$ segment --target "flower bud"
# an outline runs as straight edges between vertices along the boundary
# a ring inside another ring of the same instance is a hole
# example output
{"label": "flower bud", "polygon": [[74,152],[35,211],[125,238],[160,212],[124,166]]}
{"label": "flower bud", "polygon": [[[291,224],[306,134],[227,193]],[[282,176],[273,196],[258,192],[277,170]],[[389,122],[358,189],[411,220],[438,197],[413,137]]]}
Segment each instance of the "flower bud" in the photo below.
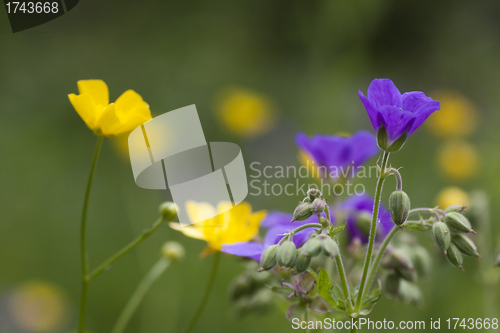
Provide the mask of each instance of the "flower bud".
{"label": "flower bud", "polygon": [[318,217],[318,221],[322,226],[324,228],[329,228],[331,225],[329,221],[324,217],[320,215]]}
{"label": "flower bud", "polygon": [[447,213],[452,212],[456,212],[460,213],[464,212],[466,208],[465,206],[458,205],[454,204],[456,205],[451,205],[447,207],[444,211]]}
{"label": "flower bud", "polygon": [[172,202],[166,201],[168,202],[163,202],[159,207],[159,211],[164,221],[170,221],[174,220],[177,216],[177,212],[178,208],[176,204]]}
{"label": "flower bud", "polygon": [[310,256],[306,256],[302,254],[298,255],[295,265],[296,273],[301,273],[306,271],[310,266],[311,262],[311,258]]}
{"label": "flower bud", "polygon": [[365,235],[369,235],[371,227],[371,223],[372,217],[371,213],[369,213],[365,211],[362,211],[355,215],[355,224],[358,229]]}
{"label": "flower bud", "polygon": [[446,254],[451,242],[451,234],[447,224],[446,224],[442,222],[436,222],[433,226],[431,235],[435,243],[439,249],[440,249]]}
{"label": "flower bud", "polygon": [[321,253],[322,247],[321,241],[317,239],[319,238],[317,237],[312,237],[314,236],[313,234],[306,242],[303,247],[302,247],[300,256],[304,256],[313,257],[317,256]]}
{"label": "flower bud", "polygon": [[175,241],[171,241],[166,243],[162,246],[161,253],[164,257],[173,261],[177,261],[183,259],[185,252],[184,247],[179,243]]}
{"label": "flower bud", "polygon": [[297,250],[295,244],[291,241],[288,240],[279,246],[278,251],[276,255],[278,264],[283,267],[291,268],[294,266],[297,256]]}
{"label": "flower bud", "polygon": [[473,241],[471,240],[467,237],[461,234],[456,234],[452,236],[452,242],[458,249],[462,254],[476,257],[481,258],[477,250],[477,248]]}
{"label": "flower bud", "polygon": [[323,253],[327,256],[336,257],[339,253],[339,248],[336,242],[330,237],[326,235],[322,235],[317,238],[321,237],[320,242],[321,240],[321,246]]}
{"label": "flower bud", "polygon": [[322,194],[320,190],[315,188],[310,188],[307,193],[307,194],[311,201],[313,201],[317,198],[320,198]]}
{"label": "flower bud", "polygon": [[260,267],[259,271],[268,270],[272,268],[276,265],[277,261],[277,258],[276,258],[278,250],[278,245],[272,245],[270,246],[264,250],[261,256],[260,264],[261,268]]}
{"label": "flower bud", "polygon": [[326,206],[326,201],[322,199],[318,198],[317,198],[312,202],[311,207],[312,213],[316,215],[321,213],[325,210]]}
{"label": "flower bud", "polygon": [[432,267],[432,260],[428,252],[424,247],[420,246],[412,246],[409,252],[412,259],[413,264],[416,270],[419,275],[425,278],[429,278],[431,273]]}
{"label": "flower bud", "polygon": [[474,232],[476,231],[472,230],[471,225],[468,219],[463,215],[457,212],[450,212],[445,215],[445,223],[447,224],[451,231],[459,233],[476,233]]}
{"label": "flower bud", "polygon": [[391,273],[386,276],[384,280],[383,289],[385,294],[392,298],[398,298],[399,296],[399,291],[400,281],[401,279],[399,275],[394,273]]}
{"label": "flower bud", "polygon": [[408,195],[404,192],[399,190],[396,190],[390,195],[389,200],[389,208],[393,222],[397,225],[400,226],[405,222],[408,216],[410,209],[410,199]]}
{"label": "flower bud", "polygon": [[412,262],[410,258],[406,253],[401,250],[396,250],[391,253],[389,259],[388,266],[392,268],[403,278],[409,281],[415,281],[416,279],[415,269]]}
{"label": "flower bud", "polygon": [[462,265],[463,263],[463,256],[462,254],[454,244],[450,244],[448,251],[446,255],[449,262],[454,266],[460,268],[464,270]]}
{"label": "flower bud", "polygon": [[400,137],[392,142],[390,142],[387,132],[384,126],[380,126],[377,132],[377,143],[379,147],[383,150],[387,152],[395,152],[401,149],[406,141],[407,137],[407,132],[403,133]]}
{"label": "flower bud", "polygon": [[292,221],[290,222],[298,221],[302,221],[308,218],[313,215],[313,212],[311,208],[312,204],[312,203],[307,202],[303,202],[298,205],[294,211]]}

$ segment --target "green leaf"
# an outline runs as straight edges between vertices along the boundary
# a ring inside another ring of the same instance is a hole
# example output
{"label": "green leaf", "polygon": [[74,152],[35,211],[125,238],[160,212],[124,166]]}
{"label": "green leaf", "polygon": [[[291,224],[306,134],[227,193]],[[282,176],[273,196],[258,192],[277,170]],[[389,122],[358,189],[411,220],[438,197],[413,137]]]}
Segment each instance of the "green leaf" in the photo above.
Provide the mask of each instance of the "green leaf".
{"label": "green leaf", "polygon": [[381,283],[379,279],[378,284],[378,288],[372,290],[369,295],[367,295],[362,305],[362,309],[360,312],[361,315],[368,315],[372,310],[377,301],[380,299],[381,295]]}
{"label": "green leaf", "polygon": [[329,305],[335,308],[337,308],[338,304],[332,297],[331,288],[332,290],[332,284],[330,280],[329,276],[327,272],[324,268],[322,268],[319,273],[317,283],[318,281],[318,295],[322,297]]}
{"label": "green leaf", "polygon": [[343,231],[347,223],[347,220],[342,226],[336,227],[332,225],[331,229],[330,227],[329,235],[330,237],[336,240],[337,236]]}

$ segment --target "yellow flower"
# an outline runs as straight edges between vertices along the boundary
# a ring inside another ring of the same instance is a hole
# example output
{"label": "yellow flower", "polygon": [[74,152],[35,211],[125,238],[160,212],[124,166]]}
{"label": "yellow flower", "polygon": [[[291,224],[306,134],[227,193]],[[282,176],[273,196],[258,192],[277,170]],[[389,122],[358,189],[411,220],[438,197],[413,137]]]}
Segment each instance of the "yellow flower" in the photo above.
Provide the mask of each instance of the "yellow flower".
{"label": "yellow flower", "polygon": [[471,144],[464,141],[451,141],[444,144],[438,151],[438,160],[440,167],[444,174],[450,178],[458,180],[464,180],[476,175],[478,167],[478,156],[475,147]]}
{"label": "yellow flower", "polygon": [[437,205],[442,209],[444,209],[449,206],[452,205],[468,206],[470,202],[469,195],[463,190],[459,188],[454,186],[450,186],[445,188],[441,191],[439,193],[436,200]]}
{"label": "yellow flower", "polygon": [[[228,210],[227,209],[233,205],[229,202],[220,202],[216,208],[207,203],[196,203],[192,201],[186,203],[186,208],[189,218],[194,221],[203,221],[187,226],[182,226],[178,223],[169,223],[173,229],[180,231],[185,235],[192,238],[204,240],[208,243],[208,252],[220,251],[222,248],[222,244],[227,244],[244,241],[249,241],[257,235],[261,221],[266,214],[265,210],[253,213],[251,207],[248,203],[243,202]],[[214,216],[216,212],[223,212],[213,217],[205,219],[205,217]]]}
{"label": "yellow flower", "polygon": [[217,114],[221,123],[230,131],[237,135],[245,137],[255,137],[263,134],[267,132],[274,126],[275,120],[275,113],[271,102],[265,96],[245,89],[236,88],[225,91],[218,100],[216,106]]}
{"label": "yellow flower", "polygon": [[440,101],[441,105],[439,112],[435,112],[425,123],[428,129],[437,136],[444,137],[456,137],[469,135],[474,132],[477,126],[477,111],[472,102],[462,95],[456,92],[450,91],[437,92],[433,97],[436,100]]}
{"label": "yellow flower", "polygon": [[68,96],[70,101],[77,112],[87,125],[96,135],[113,136],[130,131],[147,121],[151,119],[151,115],[148,104],[144,102],[141,96],[132,90],[127,90],[117,99],[115,103],[109,103],[109,95],[108,88],[105,82],[101,80],[81,80],[77,82],[80,95],[70,94]]}

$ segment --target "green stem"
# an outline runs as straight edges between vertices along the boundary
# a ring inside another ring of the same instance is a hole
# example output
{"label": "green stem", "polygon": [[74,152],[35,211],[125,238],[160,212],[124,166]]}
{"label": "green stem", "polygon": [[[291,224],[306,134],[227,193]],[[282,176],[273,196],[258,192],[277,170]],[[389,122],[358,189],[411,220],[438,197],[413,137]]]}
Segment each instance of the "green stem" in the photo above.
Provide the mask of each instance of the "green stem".
{"label": "green stem", "polygon": [[386,249],[391,240],[400,229],[398,226],[394,226],[384,240],[378,251],[376,256],[373,262],[370,267],[370,271],[368,279],[365,287],[362,294],[361,303],[363,302],[372,284],[378,268],[380,261],[383,256]]}
{"label": "green stem", "polygon": [[124,247],[115,254],[108,259],[91,272],[88,276],[88,281],[91,281],[100,274],[108,267],[129,251],[139,244],[152,234],[164,221],[166,220],[160,217],[157,221],[155,221],[153,225],[143,231],[139,236]]}
{"label": "green stem", "polygon": [[145,295],[148,291],[152,285],[162,274],[170,265],[170,260],[162,257],[158,261],[146,275],[140,283],[127,303],[120,315],[111,332],[112,333],[122,333],[125,329],[128,323],[142,301]]}
{"label": "green stem", "polygon": [[220,250],[215,255],[212,271],[205,292],[201,301],[193,317],[187,327],[184,331],[184,333],[188,333],[192,330],[196,323],[202,313],[208,299],[215,280],[217,270],[220,257]]}
{"label": "green stem", "polygon": [[309,223],[298,227],[287,234],[282,238],[278,244],[279,245],[281,245],[284,241],[290,237],[290,234],[294,234],[298,232],[307,228],[316,227],[320,228],[323,226],[319,223]]}
{"label": "green stem", "polygon": [[382,161],[381,169],[376,188],[374,204],[373,212],[370,231],[369,237],[369,241],[367,250],[361,279],[360,284],[358,289],[358,293],[354,309],[357,313],[360,309],[362,296],[362,292],[365,287],[367,275],[371,260],[373,251],[374,243],[376,235],[376,230],[378,215],[383,183],[387,175],[386,172],[387,162],[388,164],[389,153],[384,151]]}
{"label": "green stem", "polygon": [[352,310],[353,304],[352,306],[352,301],[347,281],[347,278],[342,259],[340,253],[335,257],[335,259],[336,263],[344,294],[344,296],[348,301],[348,306],[349,310]]}
{"label": "green stem", "polygon": [[95,151],[91,168],[87,184],[83,207],[81,222],[80,244],[81,250],[82,278],[81,299],[79,315],[78,333],[84,333],[86,310],[87,301],[88,283],[88,257],[86,249],[86,222],[89,199],[93,181],[95,169],[96,167],[104,136],[99,136]]}
{"label": "green stem", "polygon": [[[350,331],[350,333],[356,333],[357,331],[357,329],[355,325],[352,325]],[[358,323],[356,322],[358,321],[356,317],[353,321],[353,323]]]}

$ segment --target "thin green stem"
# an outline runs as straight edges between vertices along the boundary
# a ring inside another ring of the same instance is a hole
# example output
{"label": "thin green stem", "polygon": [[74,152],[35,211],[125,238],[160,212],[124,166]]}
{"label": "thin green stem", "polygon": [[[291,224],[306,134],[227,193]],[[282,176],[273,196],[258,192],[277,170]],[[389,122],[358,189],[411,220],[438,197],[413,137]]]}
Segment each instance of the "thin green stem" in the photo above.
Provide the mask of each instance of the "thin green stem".
{"label": "thin green stem", "polygon": [[157,262],[152,268],[146,275],[140,283],[127,303],[120,315],[111,332],[112,333],[122,333],[125,329],[127,325],[148,291],[152,285],[163,273],[169,266],[171,262],[169,259],[162,257]]}
{"label": "thin green stem", "polygon": [[335,257],[336,264],[343,290],[344,296],[348,301],[348,306],[349,310],[353,309],[352,301],[348,285],[347,280],[346,272],[344,268],[342,259],[340,253]]}
{"label": "thin green stem", "polygon": [[79,316],[78,333],[84,333],[86,310],[87,301],[88,283],[88,257],[86,249],[86,224],[88,205],[95,171],[104,136],[99,136],[95,151],[89,176],[84,200],[81,222],[80,244],[81,250],[82,279],[81,298]]}
{"label": "thin green stem", "polygon": [[284,241],[290,237],[290,234],[293,234],[292,235],[298,232],[307,228],[316,227],[321,228],[322,226],[321,224],[317,223],[309,223],[300,226],[286,234],[280,241],[277,245],[281,245]]}
{"label": "thin green stem", "polygon": [[[356,325],[352,325],[350,331],[350,333],[355,333],[357,332],[357,328]],[[353,323],[357,323],[358,319],[357,321],[357,318],[354,318],[353,321]]]}
{"label": "thin green stem", "polygon": [[361,279],[360,284],[358,289],[358,293],[354,309],[356,313],[360,310],[362,295],[362,291],[364,290],[368,271],[372,257],[373,250],[376,233],[376,229],[381,196],[382,191],[383,183],[387,175],[387,169],[386,171],[389,156],[389,152],[384,152],[383,155],[381,169],[376,188],[374,204],[373,212],[370,230],[368,247],[367,250]]}
{"label": "thin green stem", "polygon": [[155,221],[153,225],[146,229],[136,238],[100,265],[89,274],[87,278],[89,282],[91,281],[100,274],[108,267],[132,249],[143,241],[153,233],[158,227],[162,225],[166,220],[160,217],[157,221]]}
{"label": "thin green stem", "polygon": [[398,169],[394,168],[391,168],[390,170],[391,174],[395,176],[396,180],[396,190],[401,191],[402,191],[402,177]]}
{"label": "thin green stem", "polygon": [[184,333],[188,333],[192,330],[203,311],[208,299],[215,280],[216,275],[220,258],[220,251],[216,252],[214,260],[213,265],[212,271],[204,294],[200,303],[193,317],[188,325],[184,331]]}
{"label": "thin green stem", "polygon": [[372,284],[378,268],[380,261],[383,256],[386,249],[391,240],[400,229],[398,226],[394,226],[384,240],[377,253],[377,254],[370,267],[370,270],[366,285],[364,289],[362,294],[361,303],[362,303],[367,295]]}

